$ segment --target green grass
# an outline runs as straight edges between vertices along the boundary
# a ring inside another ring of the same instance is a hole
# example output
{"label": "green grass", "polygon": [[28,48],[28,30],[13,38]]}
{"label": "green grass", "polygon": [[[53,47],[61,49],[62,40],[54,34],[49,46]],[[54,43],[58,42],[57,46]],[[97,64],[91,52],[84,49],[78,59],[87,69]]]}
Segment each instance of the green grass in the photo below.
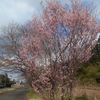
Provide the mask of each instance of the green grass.
{"label": "green grass", "polygon": [[31,99],[40,99],[40,98],[36,93],[30,92],[26,94],[28,95],[27,96]]}
{"label": "green grass", "polygon": [[41,100],[39,96],[34,92],[32,88],[27,89],[31,92],[28,92],[27,95],[30,100]]}

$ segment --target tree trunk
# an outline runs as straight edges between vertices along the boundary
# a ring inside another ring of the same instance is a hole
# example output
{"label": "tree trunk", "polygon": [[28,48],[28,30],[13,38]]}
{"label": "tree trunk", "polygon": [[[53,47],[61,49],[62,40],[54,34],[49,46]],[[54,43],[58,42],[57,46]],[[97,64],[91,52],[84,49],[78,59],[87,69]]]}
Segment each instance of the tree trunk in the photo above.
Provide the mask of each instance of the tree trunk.
{"label": "tree trunk", "polygon": [[[64,93],[64,89],[62,88],[61,90],[62,94]],[[64,100],[64,96],[62,95],[61,98],[61,100]]]}
{"label": "tree trunk", "polygon": [[51,89],[50,96],[50,100],[55,100],[54,93],[53,89],[52,91]]}
{"label": "tree trunk", "polygon": [[73,85],[74,84],[70,83],[69,92],[68,100],[72,100],[72,93]]}

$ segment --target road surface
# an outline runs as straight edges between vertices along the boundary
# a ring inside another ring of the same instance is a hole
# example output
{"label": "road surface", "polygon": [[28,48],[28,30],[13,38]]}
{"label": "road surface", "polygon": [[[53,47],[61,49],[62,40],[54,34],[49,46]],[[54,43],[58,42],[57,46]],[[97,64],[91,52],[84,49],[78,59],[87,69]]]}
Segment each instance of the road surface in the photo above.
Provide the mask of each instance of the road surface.
{"label": "road surface", "polygon": [[28,92],[26,87],[22,87],[24,88],[21,88],[15,91],[8,93],[6,93],[2,95],[0,95],[0,100],[25,100],[25,94]]}

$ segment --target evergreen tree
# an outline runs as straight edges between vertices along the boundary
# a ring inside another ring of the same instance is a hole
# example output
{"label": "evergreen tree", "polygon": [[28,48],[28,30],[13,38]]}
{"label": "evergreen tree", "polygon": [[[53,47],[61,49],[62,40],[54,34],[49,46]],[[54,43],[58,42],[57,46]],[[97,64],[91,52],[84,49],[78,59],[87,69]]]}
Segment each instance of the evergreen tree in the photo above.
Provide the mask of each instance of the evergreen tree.
{"label": "evergreen tree", "polygon": [[96,45],[92,51],[93,55],[90,60],[90,63],[96,63],[100,61],[100,35],[99,37]]}

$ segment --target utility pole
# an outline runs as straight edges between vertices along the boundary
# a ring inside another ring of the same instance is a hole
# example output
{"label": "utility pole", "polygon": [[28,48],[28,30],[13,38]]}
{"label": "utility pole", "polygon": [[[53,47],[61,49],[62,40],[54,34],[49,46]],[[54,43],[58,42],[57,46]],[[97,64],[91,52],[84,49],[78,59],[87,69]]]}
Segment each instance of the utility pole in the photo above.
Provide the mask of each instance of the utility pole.
{"label": "utility pole", "polygon": [[5,89],[6,87],[6,81],[7,75],[5,71],[5,73]]}

